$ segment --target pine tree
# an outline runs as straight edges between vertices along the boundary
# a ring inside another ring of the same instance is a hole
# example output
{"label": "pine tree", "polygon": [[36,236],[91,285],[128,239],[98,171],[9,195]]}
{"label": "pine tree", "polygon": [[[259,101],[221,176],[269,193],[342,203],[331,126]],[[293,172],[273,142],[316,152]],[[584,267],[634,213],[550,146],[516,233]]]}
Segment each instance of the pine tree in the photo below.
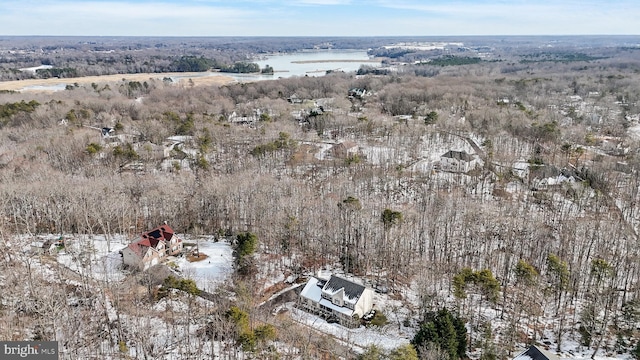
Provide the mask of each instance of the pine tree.
{"label": "pine tree", "polygon": [[445,308],[443,308],[435,312],[430,312],[425,315],[425,319],[422,323],[420,329],[410,343],[420,352],[432,349],[436,349],[441,350],[448,354],[450,359],[453,360],[466,357],[465,353],[467,342],[467,337],[466,328],[462,319]]}

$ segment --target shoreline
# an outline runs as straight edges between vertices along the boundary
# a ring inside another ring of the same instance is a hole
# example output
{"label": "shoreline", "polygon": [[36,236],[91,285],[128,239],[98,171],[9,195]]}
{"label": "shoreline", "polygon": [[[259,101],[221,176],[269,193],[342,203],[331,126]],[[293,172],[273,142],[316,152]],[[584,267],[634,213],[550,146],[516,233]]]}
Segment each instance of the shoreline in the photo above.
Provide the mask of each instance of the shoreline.
{"label": "shoreline", "polygon": [[349,63],[381,63],[381,60],[370,59],[366,60],[355,60],[335,59],[329,59],[325,60],[305,60],[291,61],[291,63],[296,64],[302,64],[323,63],[336,63],[340,62]]}
{"label": "shoreline", "polygon": [[36,87],[50,87],[63,84],[80,84],[84,85],[94,83],[98,84],[107,83],[112,83],[122,81],[136,81],[161,80],[166,77],[177,77],[173,83],[184,83],[191,80],[195,86],[200,85],[225,85],[237,81],[233,78],[225,75],[217,75],[217,73],[189,72],[173,72],[171,73],[150,73],[128,74],[117,74],[68,78],[31,79],[7,81],[0,81],[0,91],[17,91],[24,92],[33,91],[37,92],[56,91],[60,91],[57,89],[42,89]]}

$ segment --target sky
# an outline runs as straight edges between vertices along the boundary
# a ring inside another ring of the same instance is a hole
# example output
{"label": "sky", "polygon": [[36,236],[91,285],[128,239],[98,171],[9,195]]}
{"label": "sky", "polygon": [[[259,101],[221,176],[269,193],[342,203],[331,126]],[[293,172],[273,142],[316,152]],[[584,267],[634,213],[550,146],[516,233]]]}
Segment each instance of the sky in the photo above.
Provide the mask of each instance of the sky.
{"label": "sky", "polygon": [[640,35],[637,17],[640,12],[640,1],[634,0],[451,0],[239,0],[233,1],[211,0],[88,0],[0,0],[0,35],[153,36],[425,36],[470,35]]}

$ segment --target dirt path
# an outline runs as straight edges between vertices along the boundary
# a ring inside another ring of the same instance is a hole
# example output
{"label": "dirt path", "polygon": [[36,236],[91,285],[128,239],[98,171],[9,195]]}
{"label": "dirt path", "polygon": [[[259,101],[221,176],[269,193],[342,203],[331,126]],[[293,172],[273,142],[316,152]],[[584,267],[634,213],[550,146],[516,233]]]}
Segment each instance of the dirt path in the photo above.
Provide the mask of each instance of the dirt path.
{"label": "dirt path", "polygon": [[180,84],[188,84],[190,79],[194,86],[203,85],[223,85],[231,83],[235,81],[232,77],[217,74],[213,74],[209,76],[203,76],[203,73],[141,73],[139,74],[120,74],[71,78],[30,79],[13,81],[6,81],[0,82],[0,90],[27,91],[55,91],[49,87],[64,84],[76,84],[85,85],[93,83],[99,84],[119,82],[123,80],[130,81],[146,81],[150,79],[156,79],[160,80],[166,77],[179,77]]}

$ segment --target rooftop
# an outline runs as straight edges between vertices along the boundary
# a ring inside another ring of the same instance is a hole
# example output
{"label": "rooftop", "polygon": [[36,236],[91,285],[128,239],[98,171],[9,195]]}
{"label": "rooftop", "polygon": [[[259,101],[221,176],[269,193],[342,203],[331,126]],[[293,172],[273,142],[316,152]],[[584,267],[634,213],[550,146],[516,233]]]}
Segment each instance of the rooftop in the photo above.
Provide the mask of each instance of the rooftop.
{"label": "rooftop", "polygon": [[346,298],[351,302],[355,303],[360,297],[364,291],[365,287],[356,283],[350,281],[336,276],[332,276],[322,289],[326,292],[334,293],[344,288],[344,293]]}
{"label": "rooftop", "polygon": [[473,156],[470,154],[464,151],[459,151],[451,150],[441,156],[447,158],[451,158],[464,161],[469,162],[473,160]]}
{"label": "rooftop", "polygon": [[331,301],[321,298],[322,288],[318,284],[320,280],[314,277],[312,277],[308,282],[303,289],[300,294],[303,297],[311,300],[332,310],[339,312],[348,316],[352,316],[354,312],[353,310],[333,304]]}
{"label": "rooftop", "polygon": [[513,360],[558,360],[558,357],[547,351],[542,349],[535,345],[533,345],[523,352],[516,356]]}

